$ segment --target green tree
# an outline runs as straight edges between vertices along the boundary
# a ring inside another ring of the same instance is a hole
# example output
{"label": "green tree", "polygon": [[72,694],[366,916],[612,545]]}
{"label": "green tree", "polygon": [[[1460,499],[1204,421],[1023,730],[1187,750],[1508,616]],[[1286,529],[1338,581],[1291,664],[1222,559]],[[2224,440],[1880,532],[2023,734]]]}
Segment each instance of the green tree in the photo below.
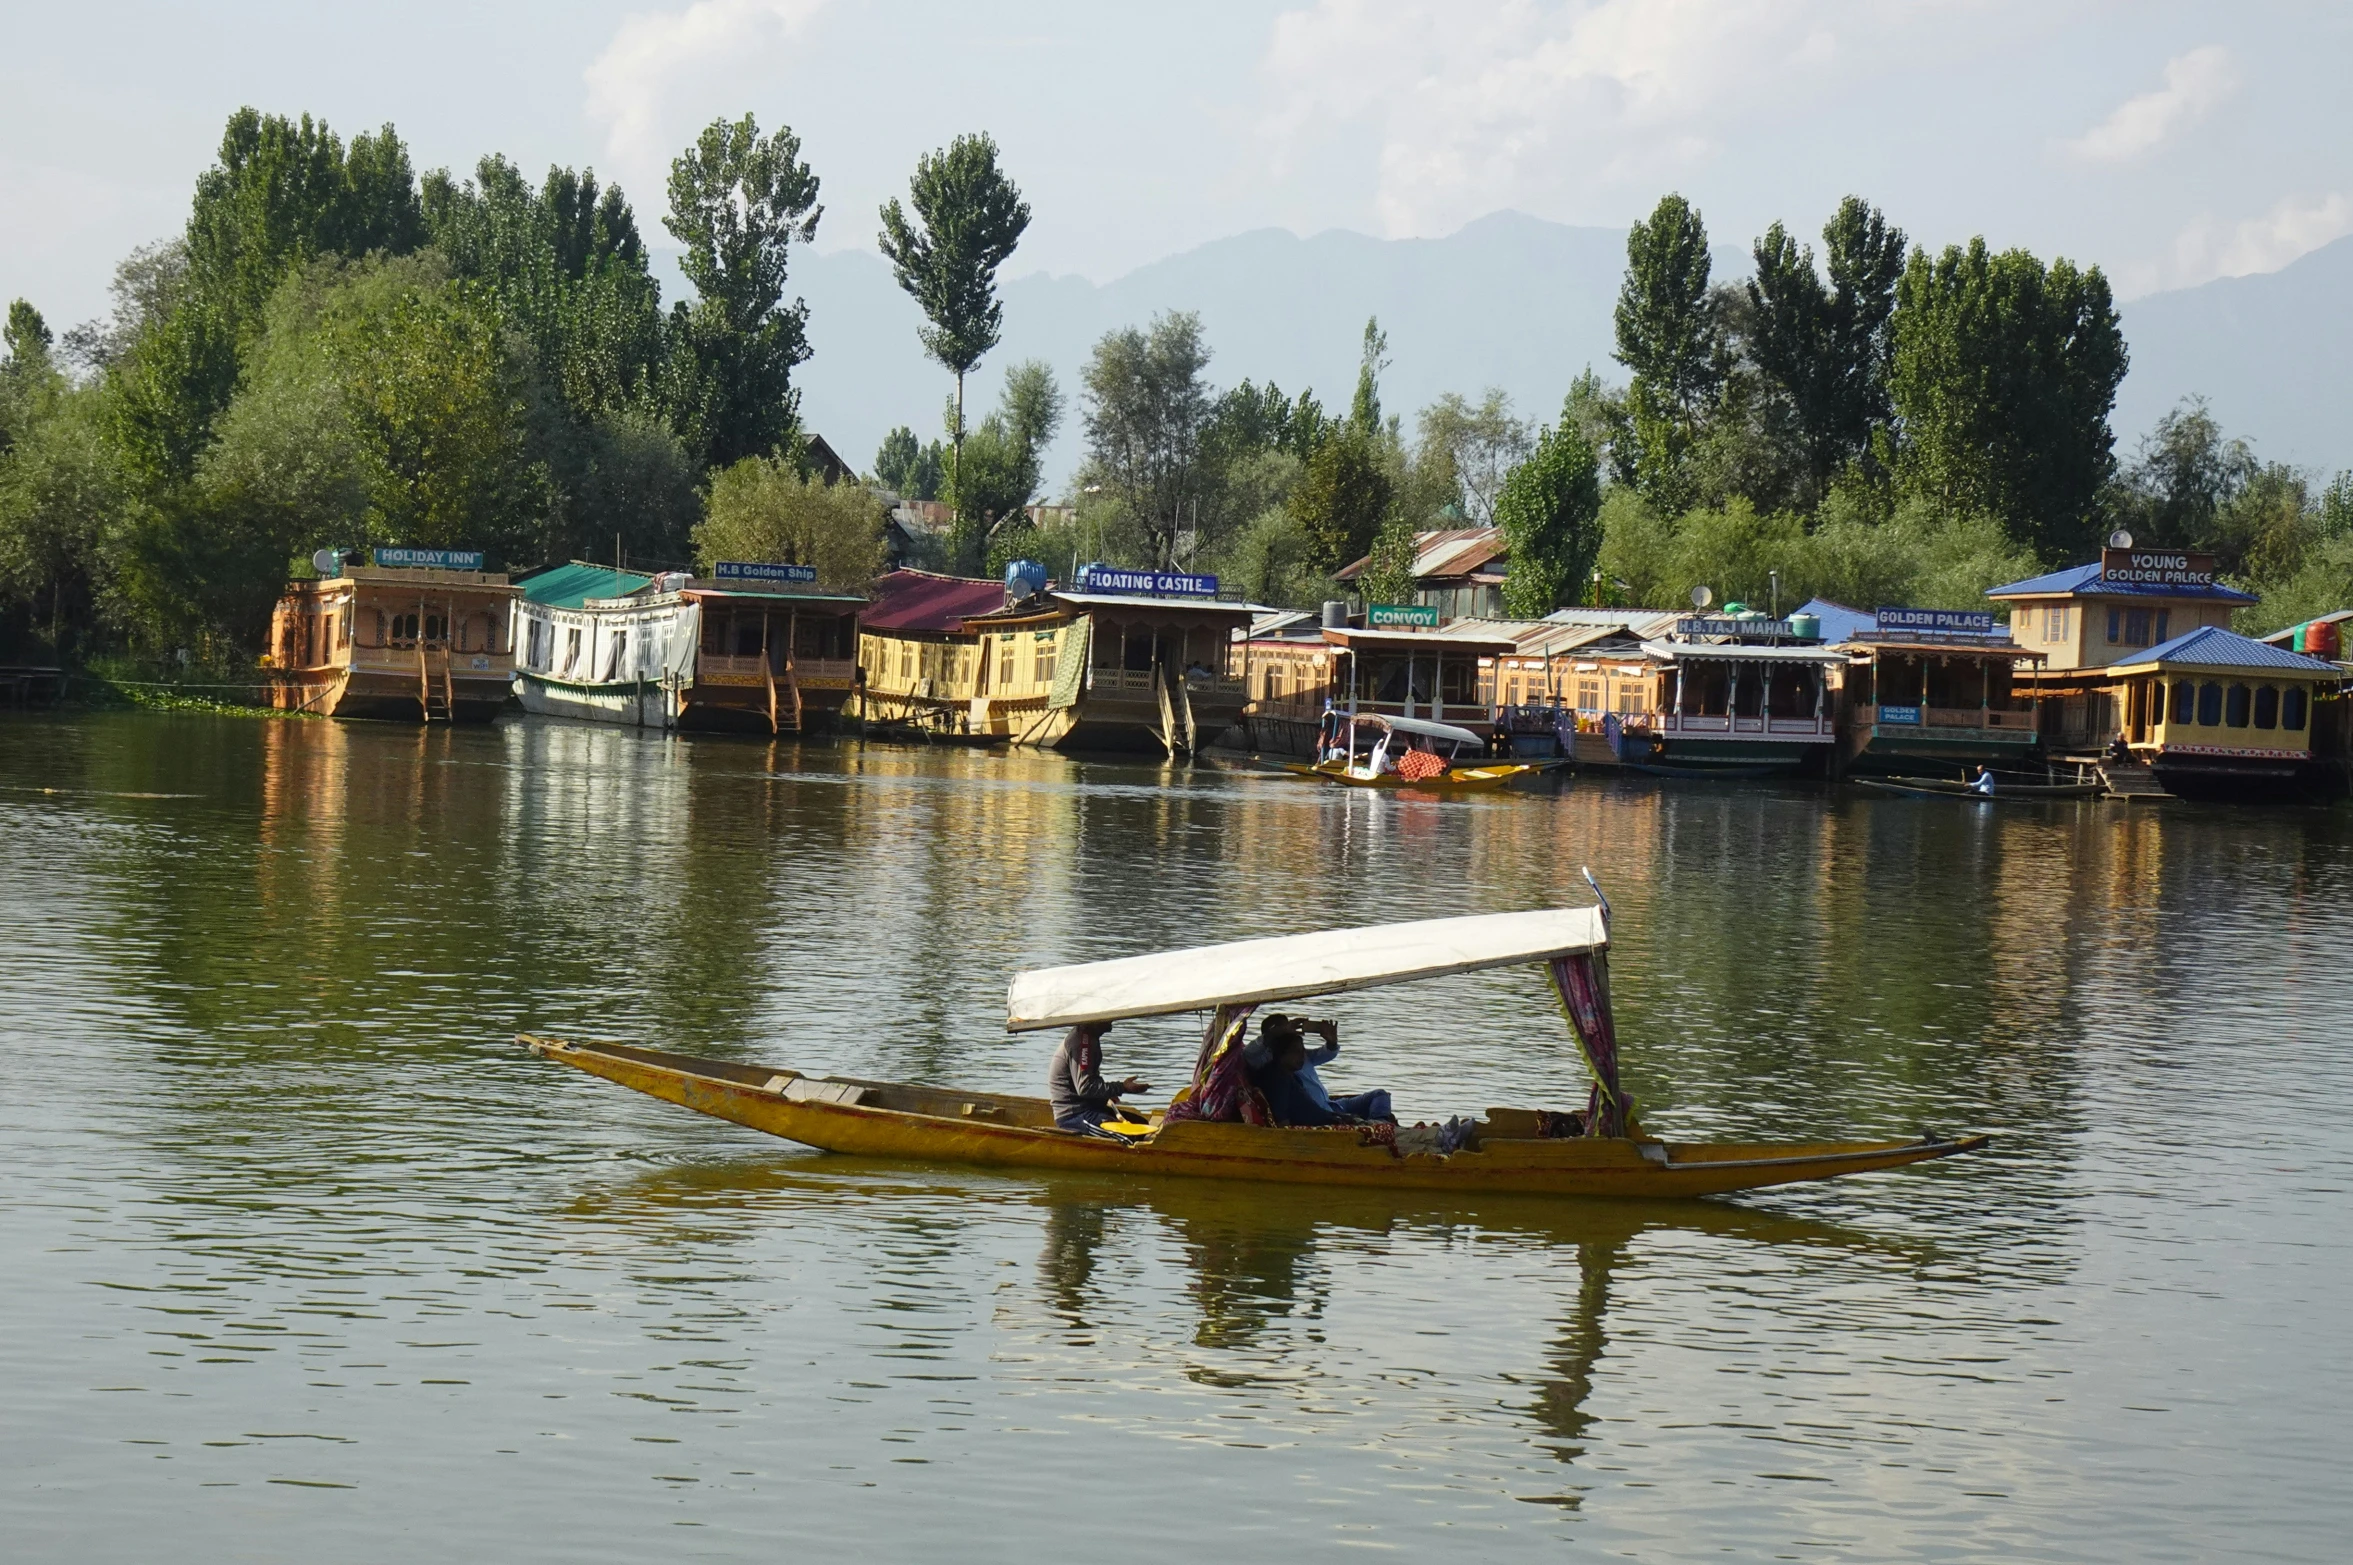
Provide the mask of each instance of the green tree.
{"label": "green tree", "polygon": [[261,330],[264,306],[285,276],[315,257],[409,253],[423,242],[422,213],[407,150],[391,127],[354,138],[348,150],[323,122],[289,120],[244,108],[229,118],[215,165],[200,176],[183,243],[185,265],[167,309],[155,314],[112,369],[117,434],[132,465],[152,481],[177,482],[189,476],[216,419],[236,392],[243,354]]}
{"label": "green tree", "polygon": [[1036,499],[1042,482],[1044,451],[1062,425],[1065,403],[1048,365],[1033,359],[1013,366],[1007,373],[999,406],[971,435],[961,461],[950,470],[948,496],[958,517],[950,541],[955,570],[979,570],[1005,551],[995,548],[1001,535],[1016,535],[1029,529],[1026,508]]}
{"label": "green tree", "polygon": [[797,424],[797,394],[790,383],[793,369],[808,358],[806,302],[783,303],[792,243],[812,243],[821,215],[818,179],[800,156],[801,142],[788,126],[764,138],[748,113],[739,121],[714,120],[671,166],[665,227],[684,248],[679,267],[698,293],[695,303],[674,306],[667,330],[669,401],[674,423],[698,462],[718,468],[785,448]]}
{"label": "green tree", "polygon": [[2203,399],[2192,396],[2167,412],[2141,441],[2131,467],[2122,474],[2109,499],[2110,518],[2128,529],[2144,547],[2203,548],[2214,545],[2218,518],[2263,469],[2247,441],[2227,438]]}
{"label": "green tree", "polygon": [[871,491],[855,483],[829,485],[800,471],[787,459],[752,457],[719,472],[712,478],[706,519],[694,530],[694,554],[705,571],[722,559],[809,565],[816,570],[818,585],[832,591],[864,592],[881,568],[884,556],[883,507]]}
{"label": "green tree", "polygon": [[1724,370],[1719,362],[1716,313],[1709,289],[1711,261],[1702,216],[1679,195],[1663,197],[1649,219],[1634,224],[1628,237],[1628,267],[1614,313],[1617,358],[1631,373],[1627,404],[1636,485],[1658,506],[1676,509],[1692,489],[1686,464]]}
{"label": "green tree", "polygon": [[1137,528],[1150,564],[1173,568],[1194,538],[1205,486],[1203,443],[1213,403],[1204,374],[1210,356],[1197,314],[1171,313],[1156,317],[1147,331],[1131,327],[1107,333],[1096,345],[1083,376],[1084,425],[1090,457],[1081,483],[1098,485],[1116,500]]}
{"label": "green tree", "polygon": [[1368,317],[1362,339],[1359,373],[1351,405],[1350,422],[1360,429],[1377,434],[1382,428],[1383,420],[1378,388],[1378,376],[1389,364],[1386,334],[1380,330],[1376,317]]}
{"label": "green tree", "polygon": [[1372,433],[1350,420],[1325,439],[1308,459],[1289,508],[1310,541],[1309,564],[1326,575],[1367,554],[1391,509],[1396,487]]}
{"label": "green tree", "polygon": [[920,157],[909,188],[915,219],[911,221],[895,197],[881,208],[880,250],[891,261],[898,283],[920,307],[929,324],[918,333],[927,353],[955,376],[952,474],[960,470],[965,432],[964,384],[967,374],[999,340],[1003,308],[996,295],[996,272],[1014,251],[1030,220],[1030,209],[998,165],[997,145],[986,134],[955,137],[947,149]]}
{"label": "green tree", "polygon": [[1796,457],[1807,477],[1806,497],[1818,502],[1842,468],[1868,457],[1893,420],[1887,384],[1895,292],[1904,264],[1906,237],[1869,204],[1850,195],[1823,229],[1828,282],[1817,273],[1812,249],[1798,245],[1776,221],[1754,245],[1755,276],[1744,288],[1750,312],[1744,347],[1760,373],[1789,410]]}
{"label": "green tree", "polygon": [[1981,238],[1933,258],[1915,251],[1899,284],[1889,389],[1905,433],[1898,474],[1901,489],[1956,510],[1997,515],[2015,538],[2047,561],[2072,556],[2096,541],[2101,495],[2116,466],[2108,417],[2129,360],[2107,281],[2098,268],[2079,269],[2062,259],[2047,266],[2023,250],[1992,254]]}
{"label": "green tree", "polygon": [[1510,550],[1504,593],[1507,612],[1517,618],[1540,619],[1583,588],[1603,542],[1599,516],[1601,499],[1597,457],[1566,408],[1558,424],[1540,432],[1528,457],[1510,470],[1494,506],[1494,518]]}
{"label": "green tree", "polygon": [[49,331],[37,312],[20,300],[9,311],[6,333],[7,358],[0,362],[0,649],[24,639],[38,642],[45,657],[63,656],[77,632],[86,638],[92,627],[100,530],[122,510],[128,493],[116,456],[97,419],[100,393],[73,387],[51,362]]}
{"label": "green tree", "polygon": [[1371,543],[1364,568],[1355,582],[1366,603],[1408,604],[1414,601],[1419,584],[1414,569],[1418,553],[1415,530],[1406,517],[1393,509],[1382,522]]}
{"label": "green tree", "polygon": [[887,487],[906,498],[921,501],[938,500],[945,481],[944,449],[941,442],[919,443],[911,428],[899,425],[886,436],[875,460],[875,476]]}
{"label": "green tree", "polygon": [[1465,519],[1473,525],[1493,525],[1496,520],[1496,504],[1508,474],[1530,453],[1534,438],[1527,424],[1512,414],[1507,393],[1490,387],[1476,406],[1457,393],[1447,393],[1417,414],[1418,444],[1423,451],[1444,450],[1456,475]]}

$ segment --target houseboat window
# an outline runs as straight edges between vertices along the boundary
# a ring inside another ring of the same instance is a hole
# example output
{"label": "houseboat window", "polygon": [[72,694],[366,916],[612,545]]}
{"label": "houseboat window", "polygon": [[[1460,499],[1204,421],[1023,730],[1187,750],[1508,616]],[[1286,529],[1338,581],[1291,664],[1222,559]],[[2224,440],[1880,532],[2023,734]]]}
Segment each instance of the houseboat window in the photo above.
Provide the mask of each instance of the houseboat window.
{"label": "houseboat window", "polygon": [[1708,662],[1695,662],[1685,667],[1682,674],[1683,695],[1682,710],[1686,715],[1726,716],[1730,697],[1731,679],[1729,666]]}
{"label": "houseboat window", "polygon": [[2131,646],[2148,646],[2150,642],[2152,615],[2148,609],[2125,610],[2124,643]]}
{"label": "houseboat window", "polygon": [[1644,714],[1647,710],[1646,690],[1638,686],[1623,686],[1619,692],[1619,711],[1623,714]]}
{"label": "houseboat window", "polygon": [[428,614],[424,622],[424,638],[428,643],[446,644],[449,638],[449,627],[446,617]]}
{"label": "houseboat window", "polygon": [[579,664],[582,647],[582,629],[574,627],[567,630],[567,648],[564,660],[563,672],[566,676],[572,674]]}
{"label": "houseboat window", "polygon": [[1153,640],[1150,628],[1139,628],[1128,632],[1124,640],[1123,667],[1126,671],[1139,672],[1149,671],[1153,665]]}
{"label": "houseboat window", "polygon": [[2274,729],[2277,725],[2280,692],[2277,687],[2266,685],[2256,690],[2254,702],[2254,726],[2259,729]]}
{"label": "houseboat window", "polygon": [[2155,613],[2153,637],[2153,643],[2161,644],[2169,639],[2168,629],[2170,616],[2170,610],[2159,610]]}
{"label": "houseboat window", "polygon": [[629,637],[626,630],[616,630],[613,634],[604,679],[611,681],[623,677]]}
{"label": "houseboat window", "polygon": [[2161,679],[2151,681],[2150,685],[2148,722],[2152,725],[2161,724],[2166,720],[2166,685]]}
{"label": "houseboat window", "polygon": [[1597,712],[1602,711],[1603,693],[1603,684],[1598,680],[1579,680],[1577,704],[1580,711]]}
{"label": "houseboat window", "polygon": [[2308,693],[2303,686],[2292,686],[2286,690],[2282,704],[2282,728],[2291,731],[2302,731],[2306,725]]}
{"label": "houseboat window", "polygon": [[2185,725],[2193,723],[2196,701],[2196,687],[2191,681],[2183,680],[2174,685],[2172,699],[2173,722]]}
{"label": "houseboat window", "polygon": [[2111,645],[2118,644],[2121,639],[2123,610],[2111,608],[2108,613],[2106,640]]}
{"label": "houseboat window", "polygon": [[735,649],[734,655],[738,657],[756,657],[762,652],[763,632],[765,627],[764,616],[738,615],[733,618]]}
{"label": "houseboat window", "polygon": [[480,650],[492,653],[499,651],[496,619],[486,613],[477,617],[477,627]]}
{"label": "houseboat window", "polygon": [[2199,687],[2197,702],[2198,724],[2207,727],[2220,726],[2222,718],[2223,693],[2220,684],[2208,682]]}
{"label": "houseboat window", "polygon": [[2232,728],[2243,728],[2249,726],[2251,695],[2250,688],[2242,684],[2235,684],[2229,687],[2226,706],[2226,726]]}
{"label": "houseboat window", "polygon": [[1737,668],[1733,680],[1733,712],[1736,717],[1753,718],[1763,715],[1765,686],[1770,670],[1762,665]]}
{"label": "houseboat window", "polygon": [[1057,660],[1057,646],[1052,632],[1038,632],[1035,637],[1033,648],[1033,679],[1040,684],[1050,684],[1054,678]]}
{"label": "houseboat window", "polygon": [[418,639],[419,616],[415,614],[402,614],[393,616],[391,624],[391,640],[394,645],[413,645]]}
{"label": "houseboat window", "polygon": [[1770,691],[1769,712],[1772,717],[1788,719],[1812,718],[1816,712],[1814,670],[1801,666],[1786,666],[1770,670]]}

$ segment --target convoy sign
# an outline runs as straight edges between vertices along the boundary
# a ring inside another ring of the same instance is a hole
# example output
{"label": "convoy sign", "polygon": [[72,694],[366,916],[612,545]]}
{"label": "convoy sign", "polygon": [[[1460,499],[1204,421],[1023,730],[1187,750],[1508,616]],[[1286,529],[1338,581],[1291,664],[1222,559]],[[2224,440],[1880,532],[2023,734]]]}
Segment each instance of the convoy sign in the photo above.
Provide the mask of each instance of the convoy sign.
{"label": "convoy sign", "polygon": [[2208,552],[2108,548],[2102,550],[2101,577],[2104,582],[2126,585],[2162,587],[2205,588],[2215,585],[2216,559]]}
{"label": "convoy sign", "polygon": [[1084,592],[1154,596],[1185,596],[1216,597],[1219,579],[1214,575],[1196,575],[1095,565],[1083,568],[1078,575],[1077,590]]}
{"label": "convoy sign", "polygon": [[1372,604],[1368,606],[1366,618],[1367,628],[1391,628],[1405,626],[1435,628],[1439,621],[1439,614],[1434,606],[1417,604],[1409,605]]}
{"label": "convoy sign", "polygon": [[716,563],[714,571],[716,579],[723,581],[748,581],[802,584],[815,583],[816,569],[804,565],[724,561]]}
{"label": "convoy sign", "polygon": [[478,571],[483,570],[485,557],[482,551],[464,551],[379,547],[372,550],[373,564],[380,568],[415,568]]}
{"label": "convoy sign", "polygon": [[1994,615],[1989,611],[1957,611],[1895,607],[1879,607],[1874,613],[1877,628],[1880,633],[1907,631],[1952,634],[1991,635],[1994,631]]}

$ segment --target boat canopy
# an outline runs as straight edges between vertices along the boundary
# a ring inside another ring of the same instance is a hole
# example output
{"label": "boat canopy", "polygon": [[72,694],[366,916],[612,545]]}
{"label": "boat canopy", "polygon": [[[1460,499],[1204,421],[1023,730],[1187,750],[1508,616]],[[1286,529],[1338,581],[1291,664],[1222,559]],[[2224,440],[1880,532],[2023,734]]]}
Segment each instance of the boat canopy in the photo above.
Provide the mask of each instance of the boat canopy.
{"label": "boat canopy", "polygon": [[1487,741],[1471,731],[1455,726],[1430,720],[1363,712],[1351,719],[1360,726],[1388,729],[1398,733],[1484,748]]}
{"label": "boat canopy", "polygon": [[1584,907],[1445,918],[1260,939],[1020,973],[1008,990],[1008,1032],[1177,1013],[1366,989],[1509,965],[1541,963],[1606,946],[1606,926],[1600,908]]}

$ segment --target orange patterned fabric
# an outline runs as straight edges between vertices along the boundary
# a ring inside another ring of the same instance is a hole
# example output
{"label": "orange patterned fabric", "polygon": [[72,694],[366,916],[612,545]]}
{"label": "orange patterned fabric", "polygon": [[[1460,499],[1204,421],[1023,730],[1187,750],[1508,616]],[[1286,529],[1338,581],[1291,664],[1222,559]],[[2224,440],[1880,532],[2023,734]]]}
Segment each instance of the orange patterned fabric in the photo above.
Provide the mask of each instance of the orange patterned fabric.
{"label": "orange patterned fabric", "polygon": [[1408,782],[1425,780],[1443,775],[1448,771],[1448,764],[1433,752],[1414,750],[1407,752],[1398,763],[1397,774],[1400,779]]}

